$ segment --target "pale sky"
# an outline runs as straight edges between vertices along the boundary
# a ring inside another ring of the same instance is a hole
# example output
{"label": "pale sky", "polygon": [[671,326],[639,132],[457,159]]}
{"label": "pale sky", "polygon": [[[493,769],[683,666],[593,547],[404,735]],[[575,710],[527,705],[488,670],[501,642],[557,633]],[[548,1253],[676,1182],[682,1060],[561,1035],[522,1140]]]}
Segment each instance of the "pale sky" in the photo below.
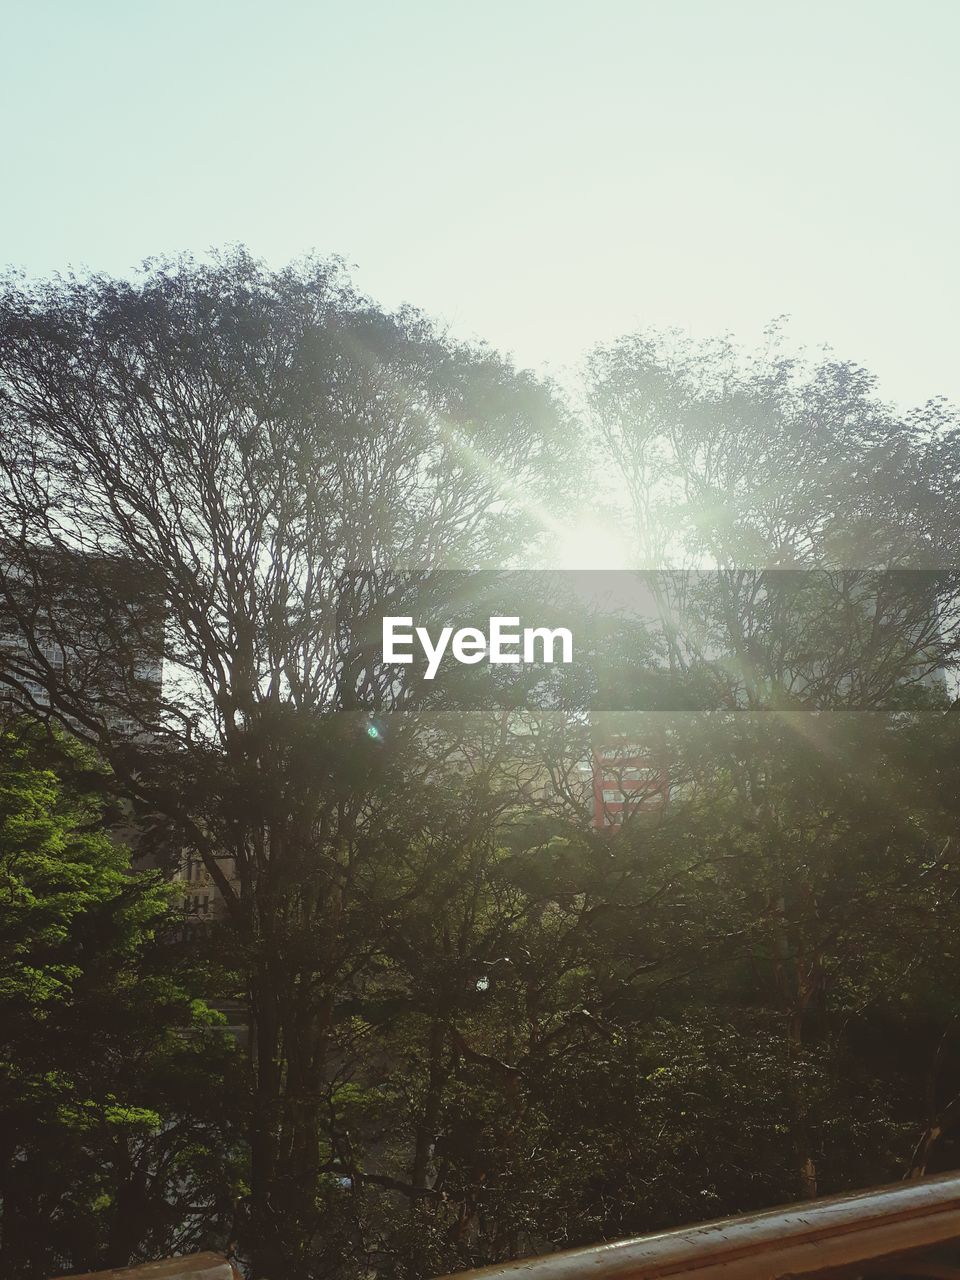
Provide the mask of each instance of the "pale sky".
{"label": "pale sky", "polygon": [[74,265],[125,273],[147,255],[242,242],[275,265],[312,249],[346,256],[361,287],[389,306],[408,300],[446,321],[459,334],[486,338],[524,363],[561,372],[596,342],[648,325],[677,325],[697,336],[729,332],[751,344],[769,319],[787,312],[795,340],[868,365],[886,396],[908,404],[942,393],[960,402],[956,309],[960,283],[958,183],[960,0],[392,0],[351,0],[0,0],[0,178],[0,260],[41,274]]}

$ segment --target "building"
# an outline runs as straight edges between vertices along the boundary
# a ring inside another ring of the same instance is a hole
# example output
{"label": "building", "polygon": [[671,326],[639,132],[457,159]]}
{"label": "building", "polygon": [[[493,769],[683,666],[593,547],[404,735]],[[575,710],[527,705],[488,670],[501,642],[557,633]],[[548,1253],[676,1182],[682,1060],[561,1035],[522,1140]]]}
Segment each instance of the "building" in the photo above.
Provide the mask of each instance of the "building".
{"label": "building", "polygon": [[113,733],[142,735],[144,717],[140,712],[158,702],[162,686],[165,611],[162,592],[140,568],[121,558],[46,550],[0,556],[0,683],[6,703],[21,711],[41,715],[54,703],[65,721],[70,724],[71,691],[81,691],[87,706],[92,699]]}
{"label": "building", "polygon": [[658,762],[650,748],[644,748],[628,738],[619,735],[594,747],[591,764],[593,804],[593,826],[598,829],[617,828],[633,814],[658,811],[666,802],[669,791],[668,774],[662,762]]}

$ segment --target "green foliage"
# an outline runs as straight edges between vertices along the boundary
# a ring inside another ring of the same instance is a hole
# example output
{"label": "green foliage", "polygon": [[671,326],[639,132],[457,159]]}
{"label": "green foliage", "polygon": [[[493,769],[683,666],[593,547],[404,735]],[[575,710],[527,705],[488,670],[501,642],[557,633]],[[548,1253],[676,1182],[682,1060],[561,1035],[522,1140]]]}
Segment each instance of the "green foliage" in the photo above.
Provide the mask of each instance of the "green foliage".
{"label": "green foliage", "polygon": [[437,839],[410,842],[368,891],[380,908],[371,945],[377,961],[348,1001],[338,1035],[339,1080],[330,1113],[331,1160],[352,1182],[350,1251],[339,1253],[342,1275],[356,1276],[365,1267],[404,1280],[796,1200],[816,1189],[821,1195],[902,1177],[933,1107],[945,1107],[960,1086],[958,870],[944,852],[956,802],[938,789],[960,746],[951,713],[932,709],[915,713],[679,716],[660,726],[681,785],[664,813],[640,816],[614,835],[592,831],[583,821],[514,810],[478,821],[481,783],[463,784],[429,800],[427,827]]}
{"label": "green foliage", "polygon": [[175,950],[168,943],[170,916],[167,890],[156,875],[131,875],[128,849],[113,841],[102,826],[102,800],[88,785],[97,774],[88,758],[64,741],[46,742],[34,727],[19,726],[4,733],[0,749],[0,1118],[3,1274],[28,1280],[73,1267],[115,1265],[205,1240],[223,1240],[230,1224],[232,1189],[238,1177],[235,1109],[228,1092],[237,1057],[209,1009],[191,996]]}
{"label": "green foliage", "polygon": [[[241,250],[207,261],[153,262],[137,280],[7,281],[0,308],[0,526],[8,556],[0,593],[31,639],[3,679],[23,695],[41,684],[57,717],[108,750],[118,789],[152,819],[157,840],[233,869],[218,960],[247,998],[252,1056],[241,1065],[165,940],[165,893],[104,836],[93,766],[74,758],[47,769],[38,744],[9,736],[0,776],[2,1111],[6,1272],[25,1276],[225,1239],[235,1198],[239,1244],[254,1276],[288,1280],[401,1280],[888,1179],[955,1158],[960,1090],[960,882],[954,856],[960,749],[954,714],[930,673],[960,663],[960,581],[873,571],[954,563],[960,462],[956,418],[938,401],[905,418],[879,403],[865,371],[828,359],[806,369],[777,348],[747,360],[726,341],[699,348],[641,334],[595,354],[588,373],[589,451],[555,390],[482,347],[462,347],[412,309],[389,315],[357,294],[338,263],[311,261],[272,273]],[[717,572],[655,583],[665,625],[656,641],[627,617],[583,625],[593,663],[538,676],[456,669],[431,682],[377,661],[381,616],[448,617],[479,587],[446,569],[498,565],[552,536],[594,479],[578,461],[596,448],[640,565],[709,564]],[[670,802],[608,831],[594,830],[582,763],[609,730],[641,745],[669,775]],[[43,656],[42,617],[100,642],[52,672]],[[163,625],[143,624],[121,584],[131,565],[164,603]],[[180,671],[158,691],[127,659],[135,649]],[[532,706],[531,722],[513,734],[510,711]],[[236,1157],[242,1120],[249,1195]]]}

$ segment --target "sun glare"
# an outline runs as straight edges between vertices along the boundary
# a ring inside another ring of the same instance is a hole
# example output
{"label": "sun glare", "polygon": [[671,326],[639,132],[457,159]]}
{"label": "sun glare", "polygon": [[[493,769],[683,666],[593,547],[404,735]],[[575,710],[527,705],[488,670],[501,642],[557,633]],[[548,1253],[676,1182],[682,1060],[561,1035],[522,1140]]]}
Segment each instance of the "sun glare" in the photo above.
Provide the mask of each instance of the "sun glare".
{"label": "sun glare", "polygon": [[548,551],[552,568],[567,570],[622,570],[630,567],[631,559],[626,539],[616,526],[592,516],[578,516],[566,525],[557,522],[553,545]]}

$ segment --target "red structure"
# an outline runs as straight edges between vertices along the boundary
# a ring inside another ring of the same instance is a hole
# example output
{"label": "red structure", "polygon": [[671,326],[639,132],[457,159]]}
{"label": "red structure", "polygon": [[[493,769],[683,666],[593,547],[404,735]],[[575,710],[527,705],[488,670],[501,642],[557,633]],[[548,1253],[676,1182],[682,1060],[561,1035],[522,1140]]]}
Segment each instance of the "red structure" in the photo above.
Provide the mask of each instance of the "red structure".
{"label": "red structure", "polygon": [[619,827],[631,814],[658,809],[666,802],[669,786],[666,770],[653,759],[648,751],[624,739],[617,739],[596,747],[593,758],[594,826],[601,829]]}

